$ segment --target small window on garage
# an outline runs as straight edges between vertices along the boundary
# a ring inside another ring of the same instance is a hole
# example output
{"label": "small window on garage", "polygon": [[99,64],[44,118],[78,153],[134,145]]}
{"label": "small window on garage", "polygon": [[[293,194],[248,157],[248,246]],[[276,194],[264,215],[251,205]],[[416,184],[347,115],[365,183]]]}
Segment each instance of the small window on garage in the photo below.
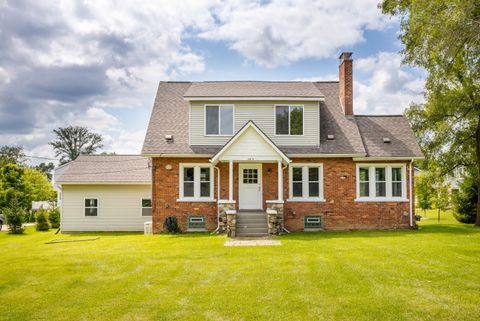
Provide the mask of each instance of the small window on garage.
{"label": "small window on garage", "polygon": [[140,202],[142,202],[141,207],[142,205],[142,216],[151,216],[152,214],[152,200],[150,199],[145,198]]}
{"label": "small window on garage", "polygon": [[311,230],[316,231],[314,230],[319,230],[323,229],[323,216],[319,215],[312,215],[308,216],[305,216],[304,219],[304,229],[307,230]]}
{"label": "small window on garage", "polygon": [[202,231],[206,230],[205,217],[204,215],[190,215],[188,218],[188,230],[191,231]]}
{"label": "small window on garage", "polygon": [[84,203],[84,212],[85,216],[98,216],[98,198],[85,198]]}

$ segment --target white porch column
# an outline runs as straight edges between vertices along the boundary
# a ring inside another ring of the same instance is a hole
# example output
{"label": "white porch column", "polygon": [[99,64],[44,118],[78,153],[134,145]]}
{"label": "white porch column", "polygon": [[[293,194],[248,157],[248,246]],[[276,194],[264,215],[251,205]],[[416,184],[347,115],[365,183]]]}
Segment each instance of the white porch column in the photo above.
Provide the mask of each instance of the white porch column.
{"label": "white porch column", "polygon": [[231,160],[229,160],[229,200],[232,201],[233,201],[233,161]]}
{"label": "white porch column", "polygon": [[283,201],[283,174],[282,167],[282,163],[279,159],[278,164],[278,199],[279,201]]}

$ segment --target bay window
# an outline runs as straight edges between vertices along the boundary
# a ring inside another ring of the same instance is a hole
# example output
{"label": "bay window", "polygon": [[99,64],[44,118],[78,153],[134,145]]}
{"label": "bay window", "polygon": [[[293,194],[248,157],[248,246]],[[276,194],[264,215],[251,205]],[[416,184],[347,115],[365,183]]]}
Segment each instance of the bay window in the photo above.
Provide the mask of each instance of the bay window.
{"label": "bay window", "polygon": [[290,194],[290,201],[323,201],[323,168],[321,164],[291,164],[289,170]]}
{"label": "bay window", "polygon": [[180,189],[179,193],[180,197],[179,201],[213,201],[213,167],[208,164],[188,164],[180,164],[180,180],[179,185]]}
{"label": "bay window", "polygon": [[406,201],[406,165],[377,164],[357,164],[357,201]]}

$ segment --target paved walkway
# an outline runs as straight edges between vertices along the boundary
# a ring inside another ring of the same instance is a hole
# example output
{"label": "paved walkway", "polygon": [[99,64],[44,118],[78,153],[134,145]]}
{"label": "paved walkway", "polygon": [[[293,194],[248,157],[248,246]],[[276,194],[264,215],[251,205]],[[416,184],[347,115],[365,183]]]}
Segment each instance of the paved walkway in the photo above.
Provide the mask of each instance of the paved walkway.
{"label": "paved walkway", "polygon": [[263,239],[233,239],[225,241],[224,246],[278,246],[282,245],[280,241],[279,240]]}
{"label": "paved walkway", "polygon": [[[3,224],[0,231],[7,231],[9,230],[8,225],[4,224]],[[23,225],[23,227],[32,226],[33,226],[37,223],[26,223],[21,225]]]}

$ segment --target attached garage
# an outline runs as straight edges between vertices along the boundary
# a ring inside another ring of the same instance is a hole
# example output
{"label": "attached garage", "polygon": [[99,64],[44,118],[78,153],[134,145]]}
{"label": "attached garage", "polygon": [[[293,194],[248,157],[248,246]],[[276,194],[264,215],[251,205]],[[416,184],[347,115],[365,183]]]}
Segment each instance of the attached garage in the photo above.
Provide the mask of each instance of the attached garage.
{"label": "attached garage", "polygon": [[151,222],[152,200],[151,173],[148,159],[135,155],[94,155],[90,156],[79,156],[75,161],[71,162],[65,172],[56,176],[56,184],[60,187],[62,196],[61,207],[61,231],[66,232],[99,231],[143,231],[144,222]]}

